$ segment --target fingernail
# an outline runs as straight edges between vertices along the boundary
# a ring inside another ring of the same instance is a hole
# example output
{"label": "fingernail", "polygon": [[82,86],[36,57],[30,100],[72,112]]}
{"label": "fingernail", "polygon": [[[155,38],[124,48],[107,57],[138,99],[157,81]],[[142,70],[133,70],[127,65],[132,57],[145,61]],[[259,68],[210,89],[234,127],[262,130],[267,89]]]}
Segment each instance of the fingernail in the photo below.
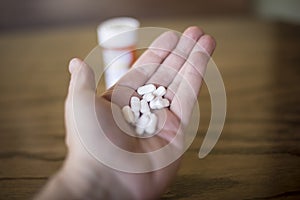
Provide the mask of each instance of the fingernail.
{"label": "fingernail", "polygon": [[208,35],[205,35],[201,37],[198,43],[199,43],[199,46],[203,48],[205,52],[206,52],[210,55],[212,55],[213,52],[216,46],[216,44],[215,40],[212,36]]}
{"label": "fingernail", "polygon": [[74,58],[70,61],[69,66],[69,71],[71,74],[75,72],[80,66],[81,63],[79,59],[78,58]]}

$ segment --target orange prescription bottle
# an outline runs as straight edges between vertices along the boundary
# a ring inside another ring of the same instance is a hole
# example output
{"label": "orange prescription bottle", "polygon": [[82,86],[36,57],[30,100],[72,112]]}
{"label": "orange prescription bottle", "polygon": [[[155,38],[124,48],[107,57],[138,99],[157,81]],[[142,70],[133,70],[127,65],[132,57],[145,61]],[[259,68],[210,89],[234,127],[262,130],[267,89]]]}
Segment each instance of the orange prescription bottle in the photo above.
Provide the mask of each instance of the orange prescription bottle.
{"label": "orange prescription bottle", "polygon": [[125,17],[119,18],[113,18],[105,21],[99,25],[97,29],[98,39],[98,43],[102,48],[103,58],[103,62],[105,67],[104,71],[106,88],[109,88],[115,84],[128,70],[135,60],[136,57],[134,49],[135,50],[138,38],[137,31],[140,25],[139,21],[133,18]]}

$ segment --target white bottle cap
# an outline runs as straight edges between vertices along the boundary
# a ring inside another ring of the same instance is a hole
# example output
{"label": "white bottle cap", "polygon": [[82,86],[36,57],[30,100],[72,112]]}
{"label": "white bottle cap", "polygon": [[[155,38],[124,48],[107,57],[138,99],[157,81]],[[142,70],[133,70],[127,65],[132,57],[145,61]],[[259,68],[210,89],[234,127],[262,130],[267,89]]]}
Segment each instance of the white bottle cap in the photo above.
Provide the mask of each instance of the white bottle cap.
{"label": "white bottle cap", "polygon": [[99,25],[97,29],[98,39],[99,45],[100,45],[105,48],[124,48],[132,46],[136,44],[137,40],[137,34],[135,30],[138,28],[140,24],[139,21],[133,18],[126,17],[123,17],[119,18],[115,18],[105,21]]}

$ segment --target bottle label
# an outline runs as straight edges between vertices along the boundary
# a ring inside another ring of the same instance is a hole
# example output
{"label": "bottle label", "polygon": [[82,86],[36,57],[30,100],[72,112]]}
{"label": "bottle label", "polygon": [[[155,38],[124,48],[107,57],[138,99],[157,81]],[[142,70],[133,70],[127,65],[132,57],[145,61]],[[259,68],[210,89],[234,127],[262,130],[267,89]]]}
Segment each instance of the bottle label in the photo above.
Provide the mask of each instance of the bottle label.
{"label": "bottle label", "polygon": [[132,50],[128,48],[126,49],[104,49],[103,52],[103,57],[105,68],[105,76],[106,88],[109,88],[115,84],[129,69],[134,60],[134,54]]}

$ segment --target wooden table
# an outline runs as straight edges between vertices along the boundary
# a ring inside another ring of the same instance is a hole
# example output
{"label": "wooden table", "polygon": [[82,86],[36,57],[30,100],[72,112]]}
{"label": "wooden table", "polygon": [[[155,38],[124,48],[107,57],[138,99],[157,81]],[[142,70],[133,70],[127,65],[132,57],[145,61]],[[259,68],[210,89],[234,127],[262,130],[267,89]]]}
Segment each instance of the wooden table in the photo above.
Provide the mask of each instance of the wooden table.
{"label": "wooden table", "polygon": [[[199,25],[217,39],[218,47],[213,57],[223,76],[228,98],[228,112],[225,126],[219,141],[211,153],[204,159],[200,160],[197,155],[210,119],[210,102],[207,88],[204,87],[200,96],[201,122],[198,136],[185,155],[177,179],[161,199],[300,199],[300,67],[300,36],[300,27],[259,21],[252,19],[229,19],[225,18],[207,19],[192,19],[149,21],[142,21],[142,26],[163,26],[181,31],[189,25]],[[0,33],[0,58],[1,62],[0,75],[0,199],[29,199],[44,185],[48,178],[61,166],[66,154],[64,142],[64,123],[63,119],[64,101],[67,91],[69,77],[67,66],[69,59],[75,56],[84,58],[97,43],[95,30],[96,25],[73,28],[63,28],[57,29]]]}

